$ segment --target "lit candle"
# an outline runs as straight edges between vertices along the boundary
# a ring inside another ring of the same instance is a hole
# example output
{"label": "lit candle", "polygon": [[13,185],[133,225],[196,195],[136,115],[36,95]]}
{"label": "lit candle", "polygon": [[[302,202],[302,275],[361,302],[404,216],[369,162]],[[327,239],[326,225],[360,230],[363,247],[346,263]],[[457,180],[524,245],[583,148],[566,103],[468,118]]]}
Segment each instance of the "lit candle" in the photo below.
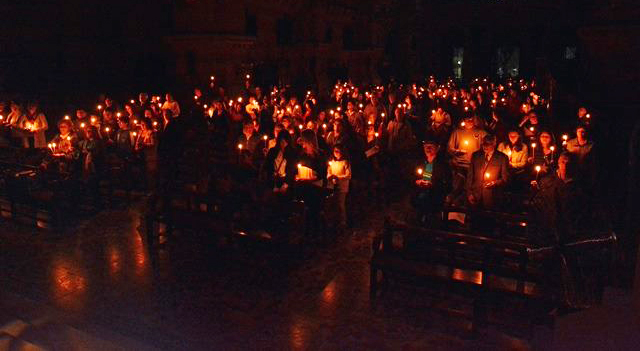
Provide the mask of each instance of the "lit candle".
{"label": "lit candle", "polygon": [[215,80],[215,77],[214,76],[210,76],[210,80],[213,80],[211,81]]}
{"label": "lit candle", "polygon": [[265,144],[265,148],[267,148],[268,144],[268,136],[265,134],[263,137],[264,142]]}
{"label": "lit candle", "polygon": [[541,172],[541,167],[540,165],[536,165],[535,167],[536,173],[536,180],[537,182],[539,175],[540,170]]}
{"label": "lit candle", "polygon": [[303,127],[302,123],[301,125],[300,123],[299,126],[298,126],[301,131],[302,131]]}
{"label": "lit candle", "polygon": [[237,103],[241,103],[243,101],[242,97],[238,97],[237,101],[239,102]]}
{"label": "lit candle", "polygon": [[554,146],[550,146],[552,161],[554,157],[555,146],[554,148]]}
{"label": "lit candle", "polygon": [[422,168],[418,168],[417,170],[417,174],[420,176],[424,175],[423,174],[423,170]]}
{"label": "lit candle", "polygon": [[70,116],[69,115],[65,115],[64,118],[66,120],[70,120]]}
{"label": "lit candle", "polygon": [[103,106],[99,104],[98,106],[97,104],[97,107],[98,111],[102,110]]}
{"label": "lit candle", "polygon": [[464,122],[465,121],[461,122],[461,127],[463,127],[467,124]]}
{"label": "lit candle", "polygon": [[587,113],[585,117],[588,119],[591,117],[589,113]]}
{"label": "lit candle", "polygon": [[536,131],[535,130],[535,127],[532,126],[528,129],[532,132]]}
{"label": "lit candle", "polygon": [[246,79],[250,79],[251,78],[250,74],[248,74],[244,77],[246,77]]}
{"label": "lit candle", "polygon": [[131,99],[130,102],[131,104],[135,104],[135,100],[133,99]]}
{"label": "lit candle", "polygon": [[537,143],[533,143],[531,144],[532,150],[532,157],[535,158],[535,149],[537,145],[535,144]]}
{"label": "lit candle", "polygon": [[91,122],[92,124],[96,122],[96,118],[95,117],[91,117]]}
{"label": "lit candle", "polygon": [[484,176],[485,178],[485,180],[489,181],[489,180],[491,176],[492,175],[488,172],[485,172]]}
{"label": "lit candle", "polygon": [[109,126],[108,128],[107,126],[105,129],[105,133],[106,131],[108,133],[110,130]]}
{"label": "lit candle", "polygon": [[80,125],[81,128],[85,128],[85,124],[83,121]]}

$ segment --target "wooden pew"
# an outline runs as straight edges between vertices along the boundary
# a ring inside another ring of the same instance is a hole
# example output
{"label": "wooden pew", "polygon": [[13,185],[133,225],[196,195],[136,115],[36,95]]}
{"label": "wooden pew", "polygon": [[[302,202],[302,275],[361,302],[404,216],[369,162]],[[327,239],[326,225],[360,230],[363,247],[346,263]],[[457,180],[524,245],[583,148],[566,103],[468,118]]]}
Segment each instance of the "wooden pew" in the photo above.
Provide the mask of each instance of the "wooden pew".
{"label": "wooden pew", "polygon": [[387,220],[383,232],[373,240],[373,252],[370,264],[370,294],[373,302],[377,298],[380,287],[387,288],[394,277],[409,277],[426,282],[430,285],[447,288],[448,292],[464,295],[472,300],[471,329],[474,333],[489,322],[487,310],[491,306],[500,305],[511,299],[519,300],[528,306],[526,316],[531,316],[534,324],[553,324],[553,317],[547,313],[559,304],[556,298],[559,293],[553,289],[549,281],[549,274],[538,259],[569,250],[578,250],[594,246],[607,247],[615,244],[616,239],[613,233],[602,238],[561,247],[536,248],[524,242],[482,236],[475,233],[460,233],[415,227]]}

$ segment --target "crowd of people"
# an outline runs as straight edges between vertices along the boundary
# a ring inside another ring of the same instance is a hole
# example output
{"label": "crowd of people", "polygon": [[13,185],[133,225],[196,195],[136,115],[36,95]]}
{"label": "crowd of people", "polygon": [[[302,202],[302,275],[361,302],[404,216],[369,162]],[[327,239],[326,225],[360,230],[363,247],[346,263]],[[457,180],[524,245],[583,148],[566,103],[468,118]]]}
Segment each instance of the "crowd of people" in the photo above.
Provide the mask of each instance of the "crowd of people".
{"label": "crowd of people", "polygon": [[[537,205],[537,219],[542,227],[576,232],[577,204],[583,205],[597,183],[598,167],[590,134],[594,117],[582,106],[575,117],[562,116],[573,121],[574,130],[560,131],[550,115],[550,103],[534,81],[510,79],[499,82],[480,77],[464,84],[451,79],[440,81],[431,76],[419,84],[404,85],[398,84],[357,86],[349,82],[338,82],[330,91],[298,90],[289,86],[271,87],[269,91],[253,84],[248,74],[244,90],[232,97],[211,77],[208,87],[195,88],[191,97],[178,103],[171,94],[156,96],[141,92],[137,98],[120,104],[107,96],[90,108],[80,108],[56,121],[57,134],[47,141],[45,132],[51,127],[37,103],[0,102],[1,145],[40,149],[45,155],[40,166],[44,171],[67,172],[89,183],[99,179],[106,164],[119,163],[129,175],[137,168],[141,177],[128,177],[124,181],[149,193],[163,194],[175,178],[185,151],[184,144],[197,139],[207,162],[212,159],[223,160],[235,170],[232,181],[237,185],[232,191],[242,206],[251,206],[254,217],[267,229],[287,214],[293,201],[303,199],[311,232],[325,219],[325,208],[333,208],[335,215],[330,222],[340,229],[348,228],[351,216],[353,197],[378,196],[372,201],[387,200],[408,189],[420,224],[428,225],[445,205],[487,210],[507,210],[510,194],[532,195],[531,205]],[[225,170],[216,170],[216,177],[205,171],[199,175],[212,182]]]}

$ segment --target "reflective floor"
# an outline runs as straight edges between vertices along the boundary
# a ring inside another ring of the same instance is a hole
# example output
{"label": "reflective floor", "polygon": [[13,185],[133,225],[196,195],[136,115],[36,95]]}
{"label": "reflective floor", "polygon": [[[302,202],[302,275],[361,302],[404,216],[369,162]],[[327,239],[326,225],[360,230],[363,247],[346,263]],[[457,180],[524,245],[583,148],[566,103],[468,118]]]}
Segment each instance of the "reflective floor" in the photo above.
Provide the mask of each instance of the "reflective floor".
{"label": "reflective floor", "polygon": [[465,319],[453,317],[434,307],[445,304],[464,311],[470,307],[445,293],[435,299],[419,288],[399,287],[372,304],[369,298],[369,260],[371,253],[371,238],[382,225],[383,213],[399,217],[403,204],[371,212],[370,219],[352,232],[333,239],[331,244],[307,244],[305,248],[285,255],[266,252],[265,248],[245,246],[219,248],[215,242],[184,236],[173,237],[151,257],[138,231],[140,212],[136,204],[118,209],[106,210],[63,233],[44,232],[0,221],[0,350],[53,349],[65,350],[112,349],[245,350],[249,349],[298,350],[374,350],[528,349],[530,341],[499,331],[489,331],[474,339],[469,336]]}

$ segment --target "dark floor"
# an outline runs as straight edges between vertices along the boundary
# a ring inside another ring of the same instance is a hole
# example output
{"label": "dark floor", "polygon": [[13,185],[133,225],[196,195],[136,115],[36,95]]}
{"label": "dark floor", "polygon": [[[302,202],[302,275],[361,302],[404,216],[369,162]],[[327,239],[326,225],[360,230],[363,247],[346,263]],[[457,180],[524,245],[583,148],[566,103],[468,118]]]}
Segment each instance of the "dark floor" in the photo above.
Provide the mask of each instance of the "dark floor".
{"label": "dark floor", "polygon": [[330,244],[307,244],[306,248],[287,257],[271,253],[260,247],[211,248],[198,239],[176,236],[159,250],[157,264],[152,264],[148,250],[138,231],[140,211],[136,204],[117,210],[106,210],[64,233],[43,232],[6,222],[0,222],[0,350],[55,349],[61,350],[112,349],[245,350],[250,349],[375,350],[458,350],[529,349],[532,342],[531,334],[492,329],[473,339],[467,331],[467,321],[446,310],[465,312],[466,302],[444,294],[436,298],[421,289],[400,286],[371,304],[368,292],[371,239],[384,220],[382,213],[397,217],[404,213],[404,205],[397,204],[378,211],[352,233],[340,236]]}

